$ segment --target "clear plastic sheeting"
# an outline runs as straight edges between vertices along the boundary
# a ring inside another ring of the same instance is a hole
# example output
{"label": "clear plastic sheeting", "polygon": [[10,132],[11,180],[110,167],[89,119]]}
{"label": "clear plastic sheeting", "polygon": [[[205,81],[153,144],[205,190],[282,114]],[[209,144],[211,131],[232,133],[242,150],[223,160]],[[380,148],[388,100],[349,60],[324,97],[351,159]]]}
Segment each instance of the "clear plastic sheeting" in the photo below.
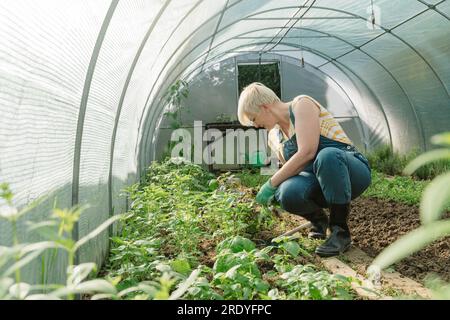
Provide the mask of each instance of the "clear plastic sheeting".
{"label": "clear plastic sheeting", "polygon": [[[128,172],[135,171],[136,167],[127,155],[134,151],[134,145],[123,141],[136,140],[136,135],[132,136],[133,130],[129,117],[135,114],[134,110],[130,111],[128,105],[120,106],[124,111],[118,125],[115,125],[122,92],[119,88],[128,87],[127,76],[141,41],[161,7],[160,3],[153,1],[145,1],[135,2],[119,1],[107,30],[97,61],[90,88],[89,98],[87,102],[83,128],[83,137],[81,146],[79,200],[80,204],[85,204],[89,205],[79,222],[79,237],[87,234],[108,218],[113,208],[116,213],[126,211],[126,200],[122,197],[115,196],[110,210],[109,205],[109,172],[111,156],[111,148],[104,148],[111,145],[113,133],[116,129],[115,157],[113,158],[114,170],[111,183],[113,193],[118,195],[123,188],[129,184],[128,177]],[[98,238],[98,241],[91,241],[80,250],[80,262],[90,261],[102,262],[108,251],[108,232],[104,231]],[[115,66],[111,68],[111,61],[115,61]]]}
{"label": "clear plastic sheeting", "polygon": [[[166,90],[178,79],[188,80],[193,90],[186,103],[192,110],[185,125],[191,125],[193,120],[214,119],[219,109],[234,115],[237,107],[237,91],[236,62],[274,59],[280,63],[283,99],[289,99],[296,94],[307,93],[316,97],[338,116],[343,125],[360,147],[369,150],[386,143],[403,152],[416,148],[429,149],[431,135],[450,129],[450,0],[341,0],[94,0],[1,0],[0,5],[0,182],[9,182],[15,195],[14,204],[20,208],[46,194],[49,198],[29,214],[32,220],[41,222],[55,204],[59,207],[90,204],[74,233],[74,237],[83,236],[113,214],[125,211],[129,204],[120,194],[123,188],[139,179],[149,162],[161,156],[161,146],[170,134],[164,114]],[[30,265],[25,273],[25,280],[59,281],[64,278],[64,258],[58,258],[42,273],[39,260]],[[108,249],[108,232],[85,245],[78,257],[79,261],[103,261]],[[0,224],[0,245],[10,243],[11,229],[3,220]],[[27,232],[26,224],[19,222],[19,234],[22,241],[36,240],[38,236]],[[305,62],[304,68],[300,62],[302,56]]]}
{"label": "clear plastic sheeting", "polygon": [[[53,204],[63,208],[72,207],[72,176],[78,115],[85,78],[95,43],[110,2],[79,1],[75,2],[55,1],[14,1],[0,1],[0,181],[9,183],[15,195],[15,205],[21,207],[43,196],[50,195],[50,199],[27,215],[32,221],[39,221],[48,218]],[[36,281],[50,274],[47,280],[52,281],[64,279],[65,270],[63,257],[60,253],[49,265],[51,269],[42,273],[40,260],[30,265],[24,273],[24,281]],[[27,226],[22,219],[19,223],[18,232],[20,241],[31,241],[39,239],[38,235],[27,232]],[[8,244],[11,239],[11,228],[8,222],[0,221],[0,245]]]}
{"label": "clear plastic sheeting", "polygon": [[[209,54],[209,60],[212,64],[215,57],[222,59],[227,51],[250,51],[257,52],[274,46],[280,34],[286,37],[272,51],[283,45],[303,49],[321,56],[328,60],[336,59],[336,61],[327,61],[325,67],[329,64],[339,65],[350,55],[358,51],[368,58],[358,56],[362,67],[365,63],[372,64],[376,72],[365,72],[361,76],[347,64],[341,64],[365,86],[372,76],[386,79],[394,83],[391,87],[377,82],[386,88],[386,93],[380,91],[374,99],[391,101],[390,92],[395,91],[391,105],[396,110],[382,110],[383,118],[394,122],[403,117],[399,125],[392,125],[394,132],[388,134],[390,123],[383,125],[379,122],[374,127],[376,132],[383,132],[381,136],[371,136],[370,140],[379,142],[388,140],[398,151],[407,151],[414,147],[425,148],[429,147],[429,136],[446,127],[444,123],[432,129],[436,131],[427,133],[421,124],[420,113],[414,106],[408,111],[408,115],[402,116],[411,100],[407,94],[403,84],[371,52],[366,53],[365,47],[402,27],[406,28],[423,14],[439,15],[448,21],[445,17],[417,0],[407,4],[399,2],[393,4],[388,1],[375,1],[373,10],[375,17],[375,25],[370,24],[372,9],[369,3],[348,1],[344,2],[334,1],[316,1],[311,9],[306,14],[301,23],[295,23],[284,18],[289,10],[300,15],[308,9],[308,3],[300,11],[289,1],[279,1],[272,8],[273,2],[266,2],[262,5],[257,6],[244,1],[231,2],[220,24]],[[436,32],[432,34],[421,30],[420,37],[416,28],[409,33],[417,38],[430,40],[436,37]],[[301,41],[294,38],[302,33],[314,31],[324,36],[316,39],[304,37]],[[378,48],[386,56],[393,54],[391,49],[379,44]],[[395,36],[397,42],[409,49],[412,45]],[[408,55],[423,60],[413,49]],[[251,32],[256,30],[259,35],[250,40]],[[425,76],[429,73],[438,73],[432,69],[423,71]],[[448,94],[440,100],[446,103],[448,99]],[[390,120],[387,114],[394,114],[394,119]],[[401,54],[405,49],[398,48],[397,53]],[[438,119],[448,123],[448,117]],[[258,44],[270,41],[273,45]],[[400,100],[403,107],[395,107]],[[258,15],[263,15],[265,19],[258,20]],[[291,28],[287,33],[279,31]],[[192,72],[193,66],[188,68],[188,73]],[[150,131],[154,131],[155,127],[150,125]],[[159,117],[153,117],[153,121],[158,121]],[[196,58],[194,64],[203,58]],[[173,76],[179,77],[183,75],[178,73]],[[169,84],[174,78],[169,78]],[[444,5],[444,1],[437,4]],[[440,34],[445,37],[446,32]],[[303,31],[298,32],[297,28]]]}

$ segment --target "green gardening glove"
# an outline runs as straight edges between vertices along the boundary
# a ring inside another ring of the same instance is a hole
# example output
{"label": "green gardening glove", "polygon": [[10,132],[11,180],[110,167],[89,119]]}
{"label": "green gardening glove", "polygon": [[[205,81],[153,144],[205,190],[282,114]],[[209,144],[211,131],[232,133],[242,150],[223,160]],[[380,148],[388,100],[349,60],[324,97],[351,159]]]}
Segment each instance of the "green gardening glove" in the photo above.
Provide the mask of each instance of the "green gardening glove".
{"label": "green gardening glove", "polygon": [[272,200],[273,200],[275,196],[275,192],[277,189],[277,187],[273,187],[271,184],[270,178],[261,188],[256,197],[257,204],[258,203],[262,205],[269,205]]}

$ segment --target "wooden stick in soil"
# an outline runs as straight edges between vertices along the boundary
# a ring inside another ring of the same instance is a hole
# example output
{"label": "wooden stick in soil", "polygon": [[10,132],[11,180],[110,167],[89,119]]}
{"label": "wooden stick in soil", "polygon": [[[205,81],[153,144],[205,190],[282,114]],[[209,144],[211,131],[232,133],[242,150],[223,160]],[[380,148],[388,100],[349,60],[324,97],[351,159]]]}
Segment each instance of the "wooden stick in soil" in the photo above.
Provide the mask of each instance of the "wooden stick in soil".
{"label": "wooden stick in soil", "polygon": [[311,222],[307,222],[285,233],[278,237],[290,236],[304,229],[309,228],[312,226]]}
{"label": "wooden stick in soil", "polygon": [[[298,232],[304,229],[309,228],[312,226],[311,222],[308,222],[301,225],[300,226],[288,231],[281,235],[276,237],[277,238],[272,239],[272,242],[276,242],[276,240],[282,237],[287,237],[293,235]],[[271,207],[272,212],[279,216],[281,216],[281,213],[283,211],[275,207]]]}

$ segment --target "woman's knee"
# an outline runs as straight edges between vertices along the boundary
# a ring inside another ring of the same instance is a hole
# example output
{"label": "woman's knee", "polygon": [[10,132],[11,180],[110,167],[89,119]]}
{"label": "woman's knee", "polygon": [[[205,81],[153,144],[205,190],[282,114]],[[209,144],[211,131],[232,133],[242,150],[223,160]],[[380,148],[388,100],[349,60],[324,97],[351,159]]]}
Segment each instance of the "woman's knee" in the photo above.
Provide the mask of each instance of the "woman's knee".
{"label": "woman's knee", "polygon": [[311,185],[306,184],[298,181],[293,181],[287,180],[280,185],[277,191],[276,196],[282,208],[288,212],[301,215],[304,214],[309,213],[317,209],[317,205],[310,199]]}
{"label": "woman's knee", "polygon": [[280,204],[283,209],[289,212],[296,211],[297,208],[298,210],[299,205],[304,200],[300,197],[299,193],[295,192],[293,188],[289,188],[281,184],[278,190],[279,190],[277,197]]}
{"label": "woman's knee", "polygon": [[369,169],[363,168],[362,170],[352,175],[356,176],[351,179],[352,189],[352,200],[358,197],[366,191],[372,182],[371,173]]}

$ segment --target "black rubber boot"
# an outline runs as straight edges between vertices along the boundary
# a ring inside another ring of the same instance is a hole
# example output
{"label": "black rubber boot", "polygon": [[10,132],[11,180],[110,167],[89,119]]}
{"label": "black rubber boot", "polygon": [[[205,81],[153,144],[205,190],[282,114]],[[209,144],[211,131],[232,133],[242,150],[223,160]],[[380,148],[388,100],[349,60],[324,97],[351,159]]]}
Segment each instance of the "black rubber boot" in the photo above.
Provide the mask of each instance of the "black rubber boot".
{"label": "black rubber boot", "polygon": [[350,204],[345,204],[343,205],[331,205],[330,210],[330,225],[331,233],[329,237],[323,244],[316,248],[315,253],[322,257],[329,257],[339,255],[346,251],[350,248],[351,244],[351,238],[349,229],[347,223],[348,216],[350,211]]}
{"label": "black rubber boot", "polygon": [[312,223],[312,226],[309,233],[308,234],[308,238],[317,239],[325,239],[328,226],[328,218],[324,211],[321,208],[307,215],[302,216],[308,220]]}

